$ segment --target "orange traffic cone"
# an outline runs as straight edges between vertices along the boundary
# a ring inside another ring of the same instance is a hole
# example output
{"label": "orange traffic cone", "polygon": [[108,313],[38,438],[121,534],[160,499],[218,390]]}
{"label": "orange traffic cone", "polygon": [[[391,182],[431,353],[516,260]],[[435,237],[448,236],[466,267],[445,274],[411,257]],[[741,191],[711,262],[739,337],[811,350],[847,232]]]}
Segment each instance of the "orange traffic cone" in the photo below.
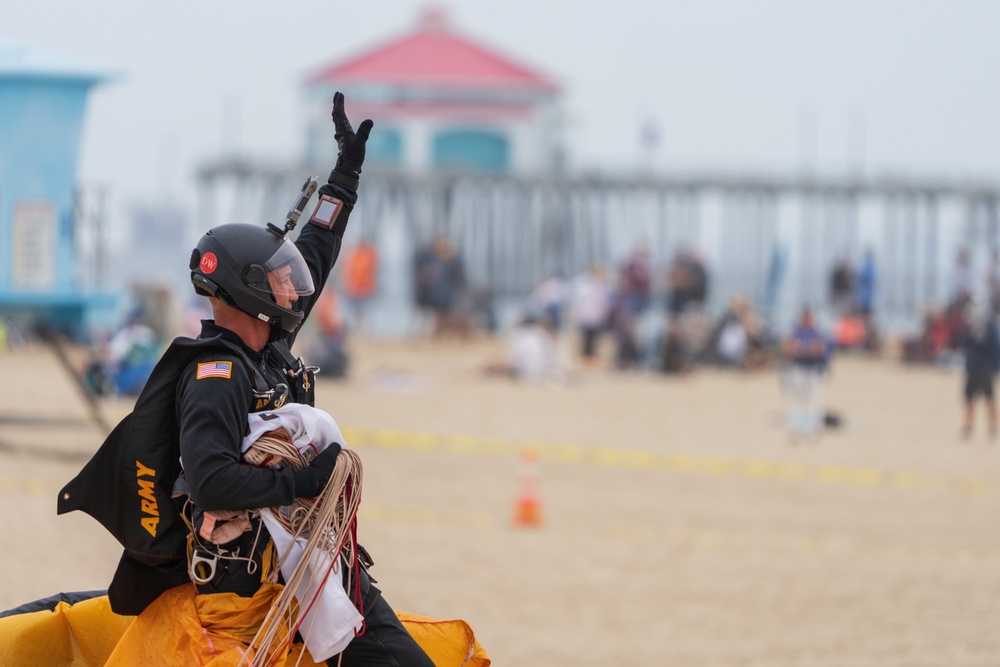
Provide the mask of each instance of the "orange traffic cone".
{"label": "orange traffic cone", "polygon": [[539,527],[542,523],[542,517],[541,502],[538,491],[539,476],[538,453],[533,447],[525,447],[521,449],[519,475],[519,493],[516,499],[514,509],[514,525],[525,527]]}

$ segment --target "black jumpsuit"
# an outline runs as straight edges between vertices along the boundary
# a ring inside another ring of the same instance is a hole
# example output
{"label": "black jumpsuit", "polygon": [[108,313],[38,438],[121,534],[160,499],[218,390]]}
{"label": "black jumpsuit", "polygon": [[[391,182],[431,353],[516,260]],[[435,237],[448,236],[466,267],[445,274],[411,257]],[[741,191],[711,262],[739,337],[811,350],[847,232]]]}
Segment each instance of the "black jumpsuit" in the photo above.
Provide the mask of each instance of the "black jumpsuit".
{"label": "black jumpsuit", "polygon": [[[250,372],[239,355],[217,350],[206,350],[197,355],[178,378],[176,401],[180,451],[186,484],[192,503],[202,510],[233,510],[288,505],[294,500],[294,485],[290,469],[278,471],[247,466],[242,463],[240,446],[247,428],[247,414],[267,407],[258,405]],[[434,666],[405,629],[365,572],[361,571],[361,584],[365,630],[349,644],[343,655],[343,667],[377,665]],[[295,242],[309,268],[316,290],[314,294],[300,298],[296,305],[308,316],[336,261],[348,215],[346,207],[332,231],[306,223]],[[308,402],[290,375],[299,369],[290,368],[277,348],[269,342],[259,353],[245,346],[239,336],[205,320],[200,338],[219,336],[240,346],[271,388],[284,384],[289,386],[288,401]],[[215,586],[201,587],[201,591],[226,590],[250,597],[260,585],[259,574],[251,574],[241,561],[229,561],[226,576]],[[198,379],[199,365],[222,361],[231,364],[228,379],[225,372]],[[245,556],[253,544],[255,529],[238,540]],[[281,341],[290,348],[295,338],[295,332]],[[266,538],[257,541],[258,556]],[[346,200],[343,191],[336,194]]]}

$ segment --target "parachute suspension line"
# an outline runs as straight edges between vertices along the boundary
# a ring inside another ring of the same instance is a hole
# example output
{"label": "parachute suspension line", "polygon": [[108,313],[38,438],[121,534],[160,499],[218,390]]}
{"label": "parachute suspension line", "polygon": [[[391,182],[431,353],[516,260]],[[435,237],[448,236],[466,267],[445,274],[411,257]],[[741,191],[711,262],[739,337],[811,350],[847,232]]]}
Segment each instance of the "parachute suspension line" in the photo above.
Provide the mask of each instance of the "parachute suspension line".
{"label": "parachute suspension line", "polygon": [[[306,541],[302,557],[269,610],[250,646],[254,648],[252,657],[246,656],[240,661],[255,667],[266,667],[274,662],[291,644],[309,612],[317,602],[331,574],[340,574],[339,562],[353,572],[356,581],[354,601],[363,616],[357,568],[359,559],[356,535],[357,513],[360,505],[363,471],[360,459],[356,453],[344,448],[337,456],[334,470],[322,492],[314,499],[297,498],[293,504],[278,508],[262,509],[293,535],[293,541],[303,537]],[[258,456],[264,459],[275,458],[296,470],[307,467],[312,456],[304,455],[287,439],[265,435],[258,439],[245,455],[246,461]],[[310,564],[327,562],[327,567],[307,578]],[[298,590],[308,591],[309,600],[296,600],[292,593]],[[274,566],[279,571],[288,553]],[[312,627],[301,631],[304,638]],[[338,580],[330,585],[342,585]]]}

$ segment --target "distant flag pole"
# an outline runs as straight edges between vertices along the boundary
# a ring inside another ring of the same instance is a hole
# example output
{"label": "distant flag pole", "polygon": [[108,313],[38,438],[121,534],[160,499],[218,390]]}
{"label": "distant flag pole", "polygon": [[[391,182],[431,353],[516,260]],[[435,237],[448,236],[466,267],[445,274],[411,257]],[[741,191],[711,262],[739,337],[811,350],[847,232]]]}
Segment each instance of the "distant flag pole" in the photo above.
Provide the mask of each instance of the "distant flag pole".
{"label": "distant flag pole", "polygon": [[655,158],[661,142],[661,131],[659,125],[655,119],[651,118],[647,118],[641,122],[639,130],[639,142],[641,151],[643,156],[644,166],[648,171],[653,171],[655,166]]}

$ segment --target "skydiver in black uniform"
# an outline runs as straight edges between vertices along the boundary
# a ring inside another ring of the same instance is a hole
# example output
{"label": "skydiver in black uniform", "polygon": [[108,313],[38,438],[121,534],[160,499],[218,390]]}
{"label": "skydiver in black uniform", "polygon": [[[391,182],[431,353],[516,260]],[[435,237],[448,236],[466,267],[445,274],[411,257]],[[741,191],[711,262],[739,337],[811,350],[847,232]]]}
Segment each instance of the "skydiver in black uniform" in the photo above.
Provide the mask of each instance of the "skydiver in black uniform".
{"label": "skydiver in black uniform", "polygon": [[[224,546],[199,543],[194,553],[211,565],[204,577],[191,577],[188,556],[173,553],[187,536],[186,525],[171,518],[161,497],[156,514],[139,521],[154,538],[150,549],[130,548],[136,538],[119,534],[132,530],[123,510],[104,493],[94,493],[114,461],[131,457],[102,457],[102,451],[132,451],[154,442],[164,451],[178,452],[184,469],[170,471],[171,457],[164,458],[145,488],[152,494],[153,482],[172,485],[173,502],[196,526],[206,511],[285,506],[298,497],[312,498],[319,494],[331,476],[342,443],[332,443],[303,470],[257,468],[242,464],[241,447],[249,413],[278,408],[287,401],[313,405],[314,372],[288,351],[335,264],[354,202],[372,120],[363,121],[356,134],[345,114],[343,94],[336,93],[332,112],[340,154],[326,184],[319,188],[319,205],[293,244],[278,227],[241,224],[221,225],[205,233],[190,258],[191,278],[197,293],[209,298],[215,319],[204,321],[198,340],[178,339],[164,355],[131,415],[117,427],[96,457],[60,495],[59,513],[82,508],[110,528],[126,547],[108,594],[116,613],[138,614],[164,591],[195,579],[200,593],[230,592],[251,598],[262,584],[263,553],[268,541],[266,530],[255,517],[251,529]],[[350,590],[360,590],[359,609],[364,613],[364,631],[351,641],[341,658],[343,667],[377,665],[434,666],[431,660],[406,631],[363,567],[353,568],[361,583],[344,581]],[[139,478],[147,467],[136,458]],[[184,510],[178,498],[190,499]],[[151,499],[143,509],[152,512]]]}

